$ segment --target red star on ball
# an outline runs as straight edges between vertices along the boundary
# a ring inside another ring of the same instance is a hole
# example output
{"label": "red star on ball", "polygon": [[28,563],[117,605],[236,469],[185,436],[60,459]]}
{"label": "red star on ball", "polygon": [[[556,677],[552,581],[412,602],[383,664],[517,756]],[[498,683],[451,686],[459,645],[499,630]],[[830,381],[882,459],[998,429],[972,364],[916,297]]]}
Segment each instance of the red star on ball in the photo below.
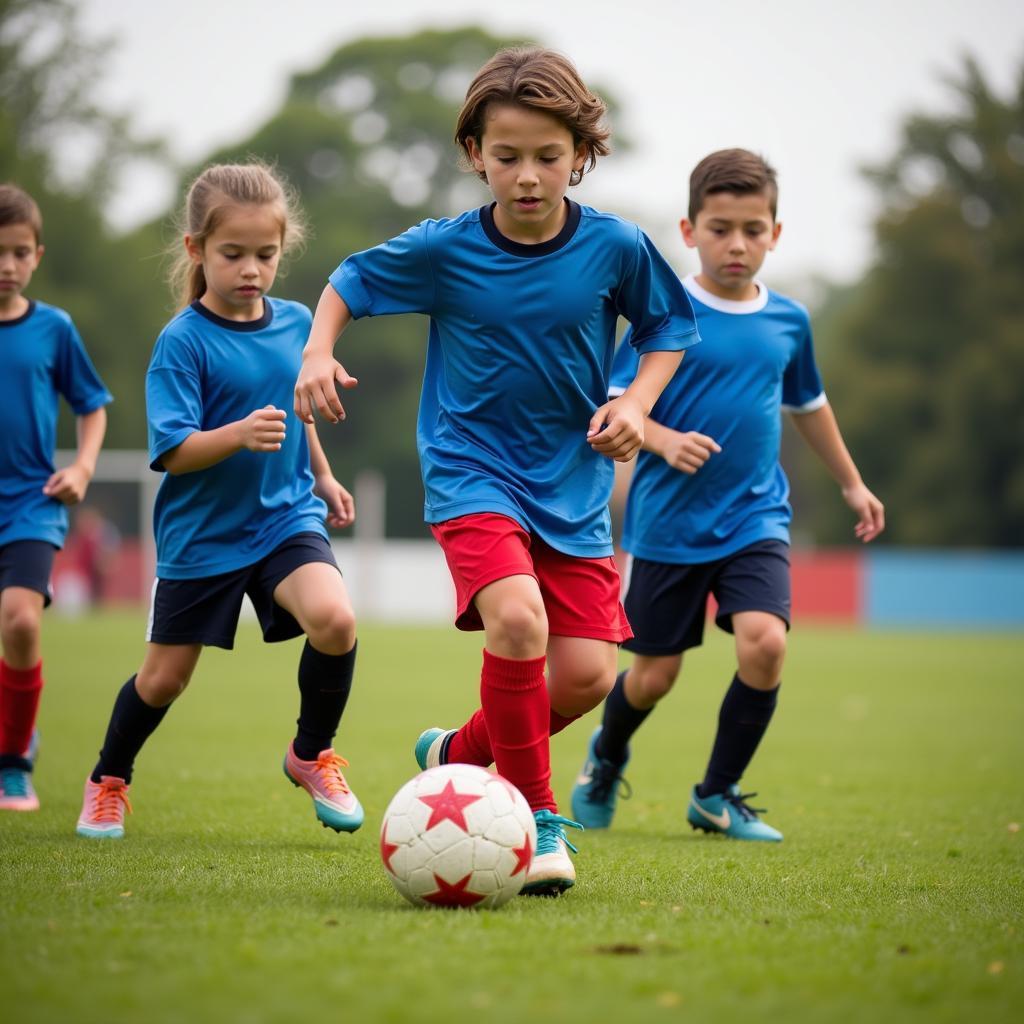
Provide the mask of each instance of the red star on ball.
{"label": "red star on ball", "polygon": [[422,897],[425,901],[439,906],[460,907],[470,907],[484,899],[484,895],[472,892],[465,891],[472,875],[467,875],[456,883],[450,884],[435,873],[433,878],[438,886],[438,891]]}
{"label": "red star on ball", "polygon": [[483,796],[457,793],[450,778],[439,793],[428,795],[421,795],[416,798],[431,808],[432,812],[426,826],[427,831],[444,820],[450,820],[464,831],[468,831],[463,809],[483,798]]}
{"label": "red star on ball", "polygon": [[512,852],[517,856],[517,863],[515,869],[510,873],[514,876],[521,871],[527,871],[531,862],[533,853],[529,836],[525,836],[523,847],[518,848],[514,848]]}
{"label": "red star on ball", "polygon": [[394,844],[387,841],[385,828],[380,837],[380,851],[383,862],[388,871],[394,873],[391,863],[390,858],[399,848],[399,844]]}

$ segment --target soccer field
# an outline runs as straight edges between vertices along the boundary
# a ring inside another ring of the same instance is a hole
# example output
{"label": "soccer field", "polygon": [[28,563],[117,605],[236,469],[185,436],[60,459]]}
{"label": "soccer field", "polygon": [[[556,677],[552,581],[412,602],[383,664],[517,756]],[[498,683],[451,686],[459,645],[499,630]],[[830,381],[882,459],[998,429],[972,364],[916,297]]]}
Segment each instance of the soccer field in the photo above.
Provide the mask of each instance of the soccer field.
{"label": "soccer field", "polygon": [[[0,817],[0,1016],[7,1021],[129,1022],[460,1021],[517,1022],[692,1021],[1010,1021],[1024,1003],[1024,797],[1023,638],[1006,635],[897,634],[799,628],[793,633],[778,715],[745,783],[787,838],[780,846],[745,844],[692,832],[684,821],[686,793],[702,773],[721,695],[732,673],[730,641],[719,633],[689,658],[684,680],[638,734],[628,775],[634,791],[610,833],[578,833],[578,886],[560,899],[518,898],[499,912],[415,910],[394,892],[379,863],[377,834],[382,811],[395,790],[416,772],[410,748],[422,727],[459,724],[474,704],[481,638],[445,629],[363,628],[355,689],[337,746],[368,815],[361,832],[339,836],[318,827],[308,797],[287,783],[280,766],[297,708],[297,643],[264,647],[251,624],[241,627],[236,652],[207,651],[192,684],[139,757],[124,842],[89,842],[74,835],[83,779],[94,762],[114,694],[141,658],[143,615],[111,615],[45,622],[47,685],[41,712],[42,745],[36,778],[42,811]],[[564,810],[595,715],[553,741],[554,780]]]}

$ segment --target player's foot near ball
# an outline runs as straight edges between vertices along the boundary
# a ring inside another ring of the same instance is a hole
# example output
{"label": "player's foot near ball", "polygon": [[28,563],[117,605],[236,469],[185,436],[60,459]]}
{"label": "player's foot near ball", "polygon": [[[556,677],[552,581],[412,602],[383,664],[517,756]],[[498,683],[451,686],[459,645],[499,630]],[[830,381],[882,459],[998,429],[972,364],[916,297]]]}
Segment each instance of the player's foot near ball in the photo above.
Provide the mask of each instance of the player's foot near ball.
{"label": "player's foot near ball", "polygon": [[88,838],[99,839],[116,839],[124,837],[124,813],[132,811],[128,799],[129,786],[122,777],[102,776],[98,784],[88,777],[85,784],[82,810],[76,828],[77,834]]}
{"label": "player's foot near ball", "polygon": [[537,834],[537,844],[521,894],[530,895],[556,896],[574,885],[576,877],[575,869],[567,851],[577,852],[576,848],[567,839],[564,830],[566,826],[579,829],[584,827],[576,822],[545,809],[534,812]]}
{"label": "player's foot near ball", "polygon": [[313,799],[316,816],[323,826],[337,831],[354,832],[363,824],[364,811],[355,795],[351,790],[341,769],[349,764],[331,748],[321,751],[315,760],[302,760],[297,757],[294,750],[294,744],[290,744],[283,763],[284,774],[296,786],[305,789]]}
{"label": "player's foot near ball", "polygon": [[696,785],[692,790],[687,819],[693,828],[712,833],[720,833],[735,839],[778,842],[783,839],[782,833],[761,821],[758,816],[763,810],[750,807],[745,801],[755,796],[755,793],[741,794],[738,785],[733,784],[726,792],[700,797]]}
{"label": "player's foot near ball", "polygon": [[414,757],[421,770],[426,770],[447,763],[446,757],[448,745],[457,730],[447,730],[437,727],[433,727],[422,732],[417,740],[414,750]]}
{"label": "player's foot near ball", "polygon": [[[39,809],[39,801],[32,783],[31,770],[17,766],[0,767],[0,810],[23,811],[33,811]],[[22,764],[29,764],[26,760]]]}
{"label": "player's foot near ball", "polygon": [[600,725],[591,736],[586,760],[578,777],[571,796],[571,805],[574,818],[587,829],[605,829],[611,826],[620,789],[625,800],[631,795],[631,790],[622,773],[629,759],[620,764],[599,756],[596,748],[601,731]]}

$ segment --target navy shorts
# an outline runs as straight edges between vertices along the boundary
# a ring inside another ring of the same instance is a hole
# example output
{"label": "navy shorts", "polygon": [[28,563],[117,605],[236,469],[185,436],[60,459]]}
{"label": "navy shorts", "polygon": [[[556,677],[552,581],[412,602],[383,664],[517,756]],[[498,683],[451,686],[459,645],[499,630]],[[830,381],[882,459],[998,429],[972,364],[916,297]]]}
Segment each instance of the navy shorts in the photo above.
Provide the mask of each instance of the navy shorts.
{"label": "navy shorts", "polygon": [[49,542],[34,540],[19,540],[0,546],[0,591],[10,587],[22,587],[40,593],[44,599],[44,608],[52,602],[52,591],[50,583],[53,564],[57,548]]}
{"label": "navy shorts", "polygon": [[288,538],[269,554],[253,565],[215,576],[189,579],[155,579],[147,635],[148,642],[170,645],[200,644],[232,650],[244,594],[248,594],[255,610],[266,642],[279,642],[303,635],[302,628],[292,615],[273,600],[273,593],[278,584],[303,564],[322,562],[338,567],[330,545],[319,533],[305,532]]}
{"label": "navy shorts", "polygon": [[635,636],[623,644],[624,649],[646,656],[670,656],[701,645],[709,595],[713,595],[718,603],[715,623],[723,630],[732,633],[732,614],[746,611],[757,611],[775,614],[789,627],[791,600],[789,546],[778,539],[758,542],[716,561],[681,565],[633,558],[624,606]]}

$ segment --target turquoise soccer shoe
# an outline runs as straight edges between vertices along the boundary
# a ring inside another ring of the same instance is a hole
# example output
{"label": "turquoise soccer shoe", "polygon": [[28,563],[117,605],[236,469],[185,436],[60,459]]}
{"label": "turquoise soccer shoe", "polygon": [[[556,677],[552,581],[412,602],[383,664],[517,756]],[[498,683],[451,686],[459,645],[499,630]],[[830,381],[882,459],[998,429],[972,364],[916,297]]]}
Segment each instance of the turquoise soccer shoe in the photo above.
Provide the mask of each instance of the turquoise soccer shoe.
{"label": "turquoise soccer shoe", "polygon": [[738,785],[733,784],[724,794],[713,794],[703,798],[698,795],[697,786],[693,788],[686,817],[692,827],[710,833],[720,833],[735,839],[778,842],[783,839],[782,833],[758,819],[757,813],[764,810],[750,807],[745,801],[756,793],[741,794]]}
{"label": "turquoise soccer shoe", "polygon": [[587,829],[605,829],[611,827],[617,800],[621,787],[623,799],[628,799],[631,794],[631,789],[622,774],[628,760],[620,764],[598,757],[595,751],[596,742],[601,732],[600,725],[592,735],[589,743],[587,757],[571,794],[572,816]]}

